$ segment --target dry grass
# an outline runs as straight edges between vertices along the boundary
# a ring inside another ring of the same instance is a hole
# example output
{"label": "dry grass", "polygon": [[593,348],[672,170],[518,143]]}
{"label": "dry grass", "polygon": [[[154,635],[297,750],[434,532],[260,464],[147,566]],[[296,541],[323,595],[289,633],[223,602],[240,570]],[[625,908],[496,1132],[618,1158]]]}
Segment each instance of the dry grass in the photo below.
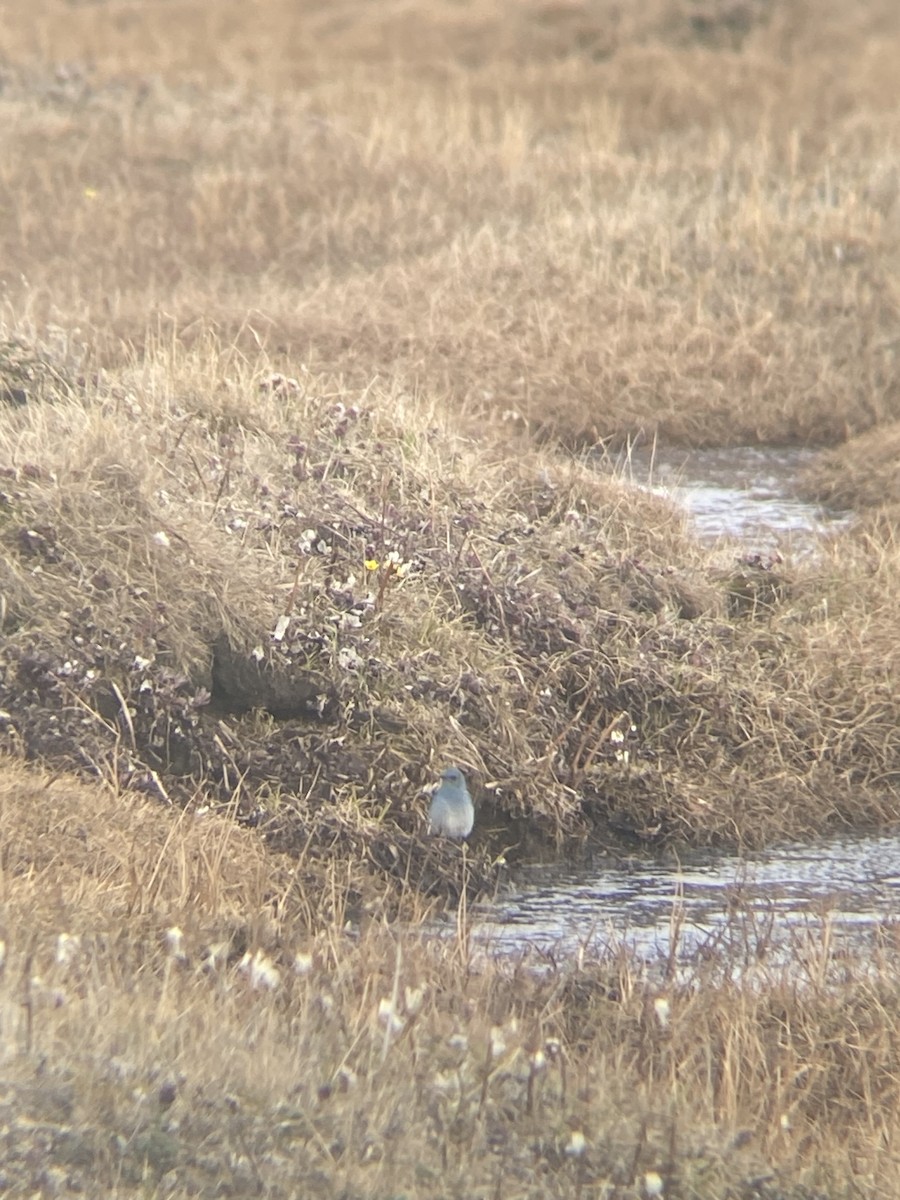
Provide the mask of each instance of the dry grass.
{"label": "dry grass", "polygon": [[885,507],[896,509],[900,502],[900,424],[894,423],[881,426],[819,456],[803,481],[806,492],[825,502],[859,510],[870,510]]}
{"label": "dry grass", "polygon": [[668,1195],[708,1198],[896,1195],[898,996],[900,985],[890,944],[863,968],[836,956],[828,941],[797,938],[789,964],[778,966],[763,925],[737,913],[732,945],[675,983],[613,949],[587,949],[582,965],[492,963],[469,950],[464,914],[458,935],[435,939],[374,920],[352,935],[338,921],[310,934],[301,921],[304,887],[289,861],[271,853],[255,835],[207,813],[172,819],[161,806],[61,776],[53,780],[5,761],[0,776],[3,932],[0,1002],[4,1064],[4,1185],[13,1195],[84,1189],[112,1197],[253,1194],[272,1196],[643,1196],[658,1174]]}
{"label": "dry grass", "polygon": [[[900,9],[891,0],[586,3],[186,3],[89,6],[39,0],[5,15],[0,35],[0,726],[3,1117],[3,1186],[14,1195],[77,1188],[113,1196],[646,1196],[660,1179],[666,1196],[784,1199],[896,1193],[898,982],[890,942],[864,964],[799,940],[787,966],[749,929],[756,966],[724,953],[685,979],[662,979],[615,949],[575,965],[491,964],[472,956],[466,898],[497,879],[497,859],[595,837],[745,844],[895,818],[900,768],[896,508],[885,508],[802,563],[697,546],[674,509],[618,480],[598,451],[652,435],[691,442],[844,442],[809,485],[853,504],[890,499],[899,398],[896,365]],[[424,787],[447,761],[460,761],[478,786],[477,832],[468,855],[423,840]],[[456,900],[457,936],[421,937],[432,894]]]}
{"label": "dry grass", "polygon": [[240,6],[142,5],[110,23],[105,11],[50,3],[11,22],[3,34],[10,65],[1,99],[5,214],[0,243],[7,302],[16,319],[76,328],[102,360],[121,359],[121,339],[140,344],[157,318],[187,335],[213,321],[224,342],[265,346],[364,388],[379,374],[477,415],[516,410],[532,430],[578,442],[653,434],[690,441],[833,441],[899,415],[894,346],[897,311],[898,18],[892,4],[657,3],[625,17],[619,5],[483,3],[471,5],[303,7],[271,3],[258,23]]}

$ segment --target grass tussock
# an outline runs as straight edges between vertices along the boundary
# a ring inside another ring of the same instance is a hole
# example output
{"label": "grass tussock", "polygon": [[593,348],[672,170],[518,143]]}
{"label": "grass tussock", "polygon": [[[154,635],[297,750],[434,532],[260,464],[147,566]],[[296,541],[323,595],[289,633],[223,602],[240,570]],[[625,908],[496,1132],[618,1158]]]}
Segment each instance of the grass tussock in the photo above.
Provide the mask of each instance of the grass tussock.
{"label": "grass tussock", "polygon": [[840,446],[819,455],[806,473],[803,483],[804,489],[821,501],[864,511],[871,517],[873,510],[884,508],[896,511],[900,503],[900,423],[888,423],[875,430],[852,439]]}
{"label": "grass tussock", "polygon": [[208,794],[281,845],[325,860],[338,848],[396,880],[423,879],[423,790],[447,761],[461,761],[480,791],[479,836],[486,851],[623,833],[650,839],[748,843],[892,816],[897,766],[896,650],[888,613],[898,563],[892,546],[851,550],[851,536],[807,566],[709,555],[688,536],[679,513],[591,463],[537,451],[527,443],[473,439],[443,411],[401,391],[373,385],[362,394],[308,371],[297,380],[273,374],[212,340],[191,352],[160,344],[120,373],[97,376],[75,395],[9,410],[2,439],[5,649],[0,687],[7,748],[182,803]]}
{"label": "grass tussock", "polygon": [[57,1188],[97,1190],[112,1197],[241,1194],[338,1196],[433,1195],[645,1196],[662,1180],[665,1195],[806,1200],[818,1195],[895,1194],[895,1166],[885,1149],[897,1139],[898,977],[889,944],[864,966],[851,966],[822,939],[797,938],[789,964],[771,945],[767,921],[737,913],[730,946],[676,981],[634,962],[622,950],[587,947],[580,965],[493,962],[473,947],[463,909],[457,933],[439,939],[372,921],[352,935],[339,918],[311,933],[303,924],[302,892],[292,862],[265,849],[257,835],[207,813],[182,816],[174,828],[168,810],[133,795],[110,796],[69,776],[47,777],[6,760],[0,780],[3,928],[0,985],[4,1057],[5,1185],[14,1194]]}

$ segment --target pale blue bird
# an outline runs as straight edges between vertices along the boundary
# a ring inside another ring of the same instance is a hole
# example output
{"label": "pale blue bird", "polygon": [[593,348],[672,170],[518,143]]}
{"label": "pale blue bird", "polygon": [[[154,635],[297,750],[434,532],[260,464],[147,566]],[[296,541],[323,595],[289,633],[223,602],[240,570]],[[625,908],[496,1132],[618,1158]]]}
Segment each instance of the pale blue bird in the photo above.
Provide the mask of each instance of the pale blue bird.
{"label": "pale blue bird", "polygon": [[454,766],[443,771],[440,784],[433,793],[429,810],[429,832],[454,839],[466,839],[473,829],[475,811],[473,803],[463,775],[460,769]]}

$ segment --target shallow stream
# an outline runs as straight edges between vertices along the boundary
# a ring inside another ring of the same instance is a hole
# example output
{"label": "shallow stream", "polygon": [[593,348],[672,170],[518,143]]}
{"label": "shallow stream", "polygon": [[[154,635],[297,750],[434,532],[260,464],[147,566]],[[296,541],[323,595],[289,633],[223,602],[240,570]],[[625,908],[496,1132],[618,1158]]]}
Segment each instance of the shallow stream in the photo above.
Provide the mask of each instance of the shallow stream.
{"label": "shallow stream", "polygon": [[740,447],[697,450],[635,451],[629,457],[626,473],[636,485],[666,495],[683,506],[700,539],[709,542],[725,537],[737,539],[754,550],[778,549],[790,552],[809,552],[823,534],[849,522],[847,512],[826,509],[796,495],[796,481],[803,470],[809,465],[817,452],[802,448]]}
{"label": "shallow stream", "polygon": [[569,868],[562,864],[527,868],[520,872],[515,892],[482,910],[476,937],[481,944],[500,954],[516,954],[527,948],[540,955],[567,956],[625,945],[647,961],[693,963],[722,948],[746,964],[763,955],[776,956],[796,940],[798,932],[834,949],[884,933],[900,915],[900,839],[887,834],[836,837],[805,844],[793,844],[741,856],[701,852],[597,866],[589,870]]}
{"label": "shallow stream", "polygon": [[[645,959],[685,963],[724,945],[749,957],[784,945],[794,934],[825,938],[830,947],[884,933],[900,914],[900,836],[843,836],[741,856],[694,852],[677,858],[635,858],[629,862],[575,869],[563,864],[522,869],[511,892],[478,913],[477,942],[500,953],[569,954],[592,946],[628,945]],[[739,549],[811,554],[823,533],[849,521],[847,513],[828,512],[795,496],[793,483],[814,452],[794,449],[741,448],[630,456],[629,471],[635,485],[666,493],[683,506],[703,540],[738,539]]]}

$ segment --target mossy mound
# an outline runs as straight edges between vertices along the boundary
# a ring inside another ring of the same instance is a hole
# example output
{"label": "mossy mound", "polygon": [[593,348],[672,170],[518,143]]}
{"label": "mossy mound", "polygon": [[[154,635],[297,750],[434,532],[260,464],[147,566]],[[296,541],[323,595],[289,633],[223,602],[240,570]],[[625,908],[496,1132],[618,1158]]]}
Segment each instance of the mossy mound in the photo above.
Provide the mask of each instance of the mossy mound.
{"label": "mossy mound", "polygon": [[[897,702],[887,683],[895,653],[878,644],[878,613],[853,648],[846,637],[861,597],[847,554],[805,568],[707,552],[691,539],[677,510],[582,459],[567,458],[491,430],[478,437],[413,396],[377,387],[352,395],[335,380],[272,373],[262,362],[234,370],[212,342],[173,361],[154,356],[57,402],[8,410],[3,433],[4,642],[0,686],[6,746],[35,759],[64,763],[180,803],[207,793],[286,848],[360,857],[390,875],[424,879],[423,789],[447,761],[461,762],[480,798],[476,844],[492,852],[628,834],[646,841],[750,842],[891,815],[897,771]],[[869,589],[886,586],[897,562],[885,556]]]}

